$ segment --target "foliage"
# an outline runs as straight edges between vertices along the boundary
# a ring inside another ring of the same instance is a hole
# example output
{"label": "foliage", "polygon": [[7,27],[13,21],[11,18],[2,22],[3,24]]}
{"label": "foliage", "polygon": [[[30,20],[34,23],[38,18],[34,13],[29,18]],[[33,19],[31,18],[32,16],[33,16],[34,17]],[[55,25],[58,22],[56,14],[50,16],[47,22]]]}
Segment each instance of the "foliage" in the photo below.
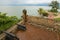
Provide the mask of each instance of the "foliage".
{"label": "foliage", "polygon": [[47,17],[48,15],[48,13],[44,12],[46,13],[42,13],[44,14],[42,15]]}
{"label": "foliage", "polygon": [[58,9],[59,9],[59,5],[58,1],[52,1],[49,6],[51,6],[53,8],[49,11],[54,12],[58,12],[57,8]]}
{"label": "foliage", "polygon": [[40,15],[41,14],[43,13],[43,9],[41,8],[40,7],[38,11]]}
{"label": "foliage", "polygon": [[18,18],[16,16],[12,16],[10,17],[5,15],[8,13],[4,13],[0,12],[0,30],[6,30],[12,26],[13,25],[17,23],[18,22]]}
{"label": "foliage", "polygon": [[55,16],[57,16],[57,13],[52,14]]}
{"label": "foliage", "polygon": [[60,18],[56,18],[53,20],[60,21]]}
{"label": "foliage", "polygon": [[38,12],[39,14],[44,16],[48,16],[48,13],[44,10],[45,9],[39,8]]}

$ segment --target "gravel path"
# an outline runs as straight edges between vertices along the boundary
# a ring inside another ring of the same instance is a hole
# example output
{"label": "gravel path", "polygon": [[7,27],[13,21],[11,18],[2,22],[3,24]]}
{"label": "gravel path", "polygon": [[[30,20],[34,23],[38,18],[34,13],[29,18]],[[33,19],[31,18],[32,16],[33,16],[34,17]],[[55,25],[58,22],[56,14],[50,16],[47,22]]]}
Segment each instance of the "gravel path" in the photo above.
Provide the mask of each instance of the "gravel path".
{"label": "gravel path", "polygon": [[58,40],[58,36],[57,38],[58,35],[54,32],[49,31],[41,28],[30,25],[31,24],[26,24],[27,30],[26,31],[22,31],[20,30],[19,32],[18,30],[16,34],[19,39],[20,37],[20,40]]}

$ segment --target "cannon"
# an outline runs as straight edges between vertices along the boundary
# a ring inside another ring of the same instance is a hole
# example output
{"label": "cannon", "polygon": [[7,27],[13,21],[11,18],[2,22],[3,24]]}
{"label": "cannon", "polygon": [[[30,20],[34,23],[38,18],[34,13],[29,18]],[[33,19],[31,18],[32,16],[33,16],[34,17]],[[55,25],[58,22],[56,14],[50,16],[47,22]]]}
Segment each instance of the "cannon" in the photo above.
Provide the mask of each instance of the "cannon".
{"label": "cannon", "polygon": [[22,30],[25,31],[26,30],[26,26],[24,25],[17,24],[17,28],[18,30]]}
{"label": "cannon", "polygon": [[6,40],[19,40],[18,36],[17,38],[16,35],[13,34],[5,31],[0,31],[6,34],[5,39]]}

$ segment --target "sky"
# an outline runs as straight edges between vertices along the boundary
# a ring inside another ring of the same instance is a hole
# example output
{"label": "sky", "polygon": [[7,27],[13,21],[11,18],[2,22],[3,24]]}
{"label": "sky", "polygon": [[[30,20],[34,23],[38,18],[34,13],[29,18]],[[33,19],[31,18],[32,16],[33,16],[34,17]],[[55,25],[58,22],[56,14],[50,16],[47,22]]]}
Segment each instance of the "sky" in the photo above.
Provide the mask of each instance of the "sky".
{"label": "sky", "polygon": [[[49,3],[53,0],[0,0],[0,6],[3,5],[17,5],[28,4],[40,4],[45,3]],[[56,0],[59,2],[60,4],[60,0]]]}

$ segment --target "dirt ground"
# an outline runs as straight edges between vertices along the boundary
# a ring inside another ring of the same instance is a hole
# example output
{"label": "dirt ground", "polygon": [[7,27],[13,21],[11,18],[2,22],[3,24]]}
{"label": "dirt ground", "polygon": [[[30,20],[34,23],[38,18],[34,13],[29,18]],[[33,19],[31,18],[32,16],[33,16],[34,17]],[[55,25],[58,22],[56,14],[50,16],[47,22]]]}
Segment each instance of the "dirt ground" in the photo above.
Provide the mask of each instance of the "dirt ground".
{"label": "dirt ground", "polygon": [[29,24],[26,24],[26,26],[27,30],[25,31],[20,31],[22,30],[18,31],[17,32],[16,34],[19,39],[20,37],[20,40],[59,40],[58,35],[54,32],[49,31],[38,27],[33,26]]}

